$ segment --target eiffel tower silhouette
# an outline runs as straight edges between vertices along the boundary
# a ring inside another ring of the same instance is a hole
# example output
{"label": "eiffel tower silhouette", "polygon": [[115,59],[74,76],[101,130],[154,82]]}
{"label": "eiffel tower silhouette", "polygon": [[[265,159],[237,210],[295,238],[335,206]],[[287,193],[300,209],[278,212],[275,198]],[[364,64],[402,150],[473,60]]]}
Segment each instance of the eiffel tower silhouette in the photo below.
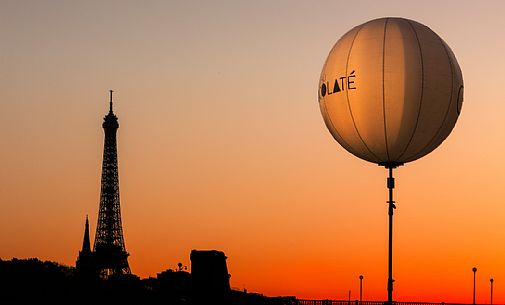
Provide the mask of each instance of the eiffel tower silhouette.
{"label": "eiffel tower silhouette", "polygon": [[118,175],[117,149],[116,132],[119,127],[118,118],[113,112],[112,90],[110,90],[110,104],[109,113],[104,117],[104,121],[102,125],[105,134],[101,182],[101,193],[98,219],[93,250],[95,263],[101,277],[106,278],[117,275],[132,274],[127,259],[129,255],[126,251],[123,235],[120,208],[119,180]]}

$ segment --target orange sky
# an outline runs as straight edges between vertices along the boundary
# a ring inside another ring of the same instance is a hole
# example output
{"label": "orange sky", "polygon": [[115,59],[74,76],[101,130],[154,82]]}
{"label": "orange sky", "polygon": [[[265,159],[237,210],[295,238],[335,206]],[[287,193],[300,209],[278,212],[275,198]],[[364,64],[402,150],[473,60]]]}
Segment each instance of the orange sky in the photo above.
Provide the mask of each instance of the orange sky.
{"label": "orange sky", "polygon": [[489,278],[495,278],[494,303],[505,303],[505,207],[504,200],[505,96],[503,89],[505,81],[504,4],[500,1],[346,1],[150,1],[146,3],[135,1],[7,1],[0,2],[1,71],[0,76],[0,259],[36,257],[73,265],[82,242],[85,214],[89,214],[93,239],[98,210],[103,136],[101,122],[107,111],[108,89],[115,89],[115,110],[121,124],[118,133],[120,189],[125,240],[132,272],[146,278],[181,262],[188,266],[190,249],[219,249],[227,254],[232,287],[274,295],[294,295],[304,298],[346,299],[349,288],[353,299],[358,298],[359,274],[364,274],[364,299],[379,300],[387,298],[387,207],[386,170],[351,156],[334,141],[324,125],[317,102],[317,84],[323,62],[335,40],[354,26],[381,16],[402,16],[428,25],[452,47],[463,72],[466,91],[462,113],[450,137],[430,155],[396,170],[394,252],[395,300],[472,302],[472,267],[477,266],[477,303],[489,303]]}

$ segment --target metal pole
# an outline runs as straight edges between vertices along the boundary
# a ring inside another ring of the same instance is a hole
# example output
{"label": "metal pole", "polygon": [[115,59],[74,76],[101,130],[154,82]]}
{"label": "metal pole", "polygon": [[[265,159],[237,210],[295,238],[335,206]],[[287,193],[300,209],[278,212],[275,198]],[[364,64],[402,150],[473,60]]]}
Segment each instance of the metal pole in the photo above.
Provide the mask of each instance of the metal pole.
{"label": "metal pole", "polygon": [[388,304],[391,305],[393,300],[393,283],[394,281],[392,273],[394,272],[392,266],[393,262],[392,258],[393,254],[392,240],[393,236],[393,212],[396,207],[394,203],[393,196],[394,182],[393,173],[393,169],[395,166],[390,164],[385,167],[389,169],[389,176],[387,180],[387,186],[389,190],[389,202],[388,200],[389,206],[388,210],[389,220],[389,237],[388,260],[388,288],[387,286],[388,294]]}
{"label": "metal pole", "polygon": [[477,269],[478,268],[474,267],[472,269],[474,275],[473,280],[473,304],[475,305],[476,303],[476,273]]}
{"label": "metal pole", "polygon": [[490,280],[490,305],[494,304],[493,303],[493,284],[494,280],[492,277]]}
{"label": "metal pole", "polygon": [[361,303],[362,299],[362,285],[363,275],[360,275],[359,277],[360,281],[360,285],[359,296],[359,300]]}

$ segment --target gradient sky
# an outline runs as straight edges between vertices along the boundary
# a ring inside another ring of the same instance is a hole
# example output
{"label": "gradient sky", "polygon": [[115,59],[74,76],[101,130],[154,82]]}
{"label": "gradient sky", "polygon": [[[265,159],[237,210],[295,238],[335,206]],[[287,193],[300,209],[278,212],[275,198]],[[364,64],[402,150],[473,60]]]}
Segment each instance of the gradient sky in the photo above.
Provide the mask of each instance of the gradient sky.
{"label": "gradient sky", "polygon": [[101,122],[108,109],[108,89],[115,90],[115,110],[121,124],[118,133],[120,189],[125,241],[132,271],[144,278],[181,263],[190,266],[189,254],[192,249],[217,249],[226,252],[232,287],[273,295],[295,295],[302,298],[347,299],[349,288],[353,299],[358,298],[359,275],[364,274],[364,299],[387,299],[387,170],[353,157],[335,142],[325,127],[317,103],[318,78],[328,52],[338,38],[354,26],[383,16],[402,16],[428,25],[452,47],[464,74],[465,94],[461,116],[449,138],[430,155],[396,170],[394,253],[395,300],[472,303],[472,267],[477,266],[477,303],[489,303],[489,278],[495,278],[494,303],[505,303],[505,163],[502,156],[505,149],[505,57],[505,2],[497,1],[23,1],[0,1],[0,259],[36,257],[74,266],[82,242],[85,214],[89,214],[93,239],[99,204],[103,133]]}

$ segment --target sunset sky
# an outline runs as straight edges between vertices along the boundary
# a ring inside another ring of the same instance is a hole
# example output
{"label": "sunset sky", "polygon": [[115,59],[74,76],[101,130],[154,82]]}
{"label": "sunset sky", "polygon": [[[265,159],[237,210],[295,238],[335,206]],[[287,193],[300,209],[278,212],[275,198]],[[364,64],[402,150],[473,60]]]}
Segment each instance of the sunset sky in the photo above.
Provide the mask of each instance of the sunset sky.
{"label": "sunset sky", "polygon": [[433,153],[396,170],[394,248],[394,298],[399,301],[472,302],[473,266],[477,267],[477,303],[489,303],[489,278],[495,278],[493,303],[505,303],[505,22],[503,1],[42,1],[1,0],[0,13],[0,259],[36,257],[73,266],[81,247],[86,213],[90,217],[91,237],[94,241],[99,203],[103,137],[102,120],[108,109],[108,89],[116,90],[114,109],[119,119],[118,143],[122,220],[126,247],[132,272],[146,278],[181,263],[190,266],[189,254],[192,249],[214,249],[226,252],[232,287],[270,295],[291,295],[312,299],[336,299],[359,298],[359,274],[364,274],[363,297],[367,300],[387,299],[387,170],[354,157],[336,143],[325,126],[317,102],[318,79],[326,56],[337,39],[356,25],[378,17],[399,16],[422,22],[441,36],[453,50],[462,69],[465,87],[463,108],[452,134]]}

